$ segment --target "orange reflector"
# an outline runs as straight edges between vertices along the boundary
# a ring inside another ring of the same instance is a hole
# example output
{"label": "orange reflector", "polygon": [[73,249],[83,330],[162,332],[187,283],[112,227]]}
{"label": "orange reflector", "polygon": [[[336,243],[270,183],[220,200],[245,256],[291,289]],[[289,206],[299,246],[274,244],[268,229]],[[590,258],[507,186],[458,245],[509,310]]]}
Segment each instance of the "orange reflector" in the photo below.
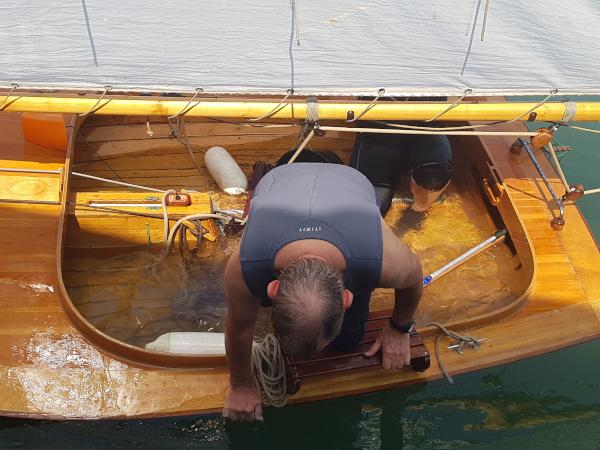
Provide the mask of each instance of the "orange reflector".
{"label": "orange reflector", "polygon": [[21,124],[25,141],[49,148],[66,151],[68,143],[68,137],[63,115],[59,114],[33,113],[23,113],[21,117]]}

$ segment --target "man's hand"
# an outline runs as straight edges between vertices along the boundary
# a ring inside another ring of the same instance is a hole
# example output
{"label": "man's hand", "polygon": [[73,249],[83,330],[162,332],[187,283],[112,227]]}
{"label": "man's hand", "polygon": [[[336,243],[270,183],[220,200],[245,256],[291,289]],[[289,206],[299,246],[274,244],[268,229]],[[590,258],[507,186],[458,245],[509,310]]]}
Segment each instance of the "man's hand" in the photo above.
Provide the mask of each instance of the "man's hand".
{"label": "man's hand", "polygon": [[261,396],[256,387],[252,385],[248,387],[233,387],[231,386],[226,396],[223,411],[223,416],[234,421],[252,421],[256,420],[263,421]]}
{"label": "man's hand", "polygon": [[393,329],[388,325],[386,325],[371,347],[364,355],[370,357],[374,355],[381,349],[383,354],[382,361],[382,365],[384,369],[399,369],[410,364],[411,355],[410,354],[410,333],[402,333]]}

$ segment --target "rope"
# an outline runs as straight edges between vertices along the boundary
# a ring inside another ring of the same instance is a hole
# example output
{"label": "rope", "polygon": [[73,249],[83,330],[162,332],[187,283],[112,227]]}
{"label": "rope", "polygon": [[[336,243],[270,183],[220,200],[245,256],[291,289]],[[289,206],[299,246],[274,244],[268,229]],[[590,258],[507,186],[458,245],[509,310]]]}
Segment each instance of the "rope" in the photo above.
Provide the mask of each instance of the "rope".
{"label": "rope", "polygon": [[358,133],[399,134],[422,135],[462,135],[485,136],[535,136],[539,133],[535,132],[526,131],[520,132],[512,132],[492,131],[488,132],[482,131],[437,131],[415,130],[400,130],[373,128],[356,128],[344,127],[320,126],[318,128],[324,131],[357,132]]}
{"label": "rope", "polygon": [[286,94],[284,97],[273,109],[262,116],[258,117],[259,118],[248,119],[248,122],[257,122],[262,120],[266,118],[270,118],[271,117],[282,110],[289,105],[287,103],[283,105],[282,105],[293,93],[293,88],[289,88],[291,89],[288,89]]}
{"label": "rope", "polygon": [[[189,154],[200,175],[203,175],[203,171],[200,165],[196,159],[194,154],[192,150],[192,147],[189,141],[183,116],[181,116],[181,120],[177,116],[177,126],[181,125],[180,126],[182,131],[183,131],[184,141]],[[200,150],[202,153],[206,153],[204,151]],[[179,140],[177,136],[175,137]]]}
{"label": "rope", "polygon": [[457,346],[456,349],[458,353],[462,354],[464,349],[465,344],[476,350],[479,349],[481,340],[479,340],[471,336],[466,335],[462,335],[453,331],[449,330],[443,325],[437,322],[431,322],[426,326],[435,326],[444,334],[440,334],[436,339],[435,344],[435,352],[439,367],[450,384],[454,384],[453,379],[446,369],[439,353],[439,342],[442,337],[446,336],[454,340]]}
{"label": "rope", "polygon": [[582,131],[590,132],[591,133],[600,134],[600,130],[593,129],[584,127],[567,124],[564,126],[567,126],[574,129]]}
{"label": "rope", "polygon": [[312,129],[300,146],[298,148],[294,154],[290,159],[287,164],[290,164],[294,162],[315,134],[315,130],[313,129]]}
{"label": "rope", "polygon": [[511,123],[516,121],[527,115],[531,114],[533,112],[544,104],[551,98],[555,96],[558,92],[558,89],[554,89],[550,91],[549,95],[542,100],[528,111],[520,115],[515,118],[503,123]]}
{"label": "rope", "polygon": [[293,20],[294,25],[295,23],[295,31],[297,46],[300,46],[300,23],[297,5],[296,0],[290,0],[290,4],[292,8]]}
{"label": "rope", "polygon": [[600,193],[600,188],[596,188],[596,189],[589,190],[585,190],[584,193],[584,195],[594,194],[596,193]]}
{"label": "rope", "polygon": [[472,93],[472,89],[469,88],[464,91],[464,95],[457,100],[451,105],[446,109],[432,118],[424,121],[425,122],[430,122],[434,121],[448,112],[453,109],[461,103],[466,97]]}
{"label": "rope", "polygon": [[577,103],[575,102],[569,101],[565,101],[565,111],[561,120],[561,122],[570,122],[575,118],[577,110]]}
{"label": "rope", "polygon": [[486,0],[486,2],[484,12],[481,35],[481,41],[484,41],[488,16],[489,8],[491,0]]}
{"label": "rope", "polygon": [[290,0],[291,12],[291,29],[289,41],[288,50],[290,65],[290,91],[293,93],[295,89],[295,69],[293,53],[293,48],[294,34],[296,37],[296,42],[297,46],[300,46],[300,28],[298,11],[297,7],[296,0]]}
{"label": "rope", "polygon": [[173,119],[175,119],[186,114],[198,105],[201,101],[201,100],[197,101],[194,105],[190,106],[191,104],[197,96],[203,92],[203,88],[196,88],[195,92],[188,102],[180,112],[174,115],[170,116],[167,117],[168,120]]}
{"label": "rope", "polygon": [[555,168],[563,185],[567,193],[568,191],[569,193],[570,187],[567,181],[564,173],[561,167],[555,152],[555,150],[551,142],[548,143],[548,148],[551,156],[554,163]]}
{"label": "rope", "polygon": [[104,98],[107,93],[112,89],[112,86],[108,85],[106,85],[102,94],[98,100],[91,109],[84,113],[78,114],[76,115],[79,117],[87,117],[87,116],[96,112],[108,104],[111,100],[109,99],[104,103],[101,106],[100,103]]}
{"label": "rope", "polygon": [[408,129],[421,130],[444,131],[450,131],[470,129],[475,129],[496,125],[503,122],[495,122],[487,124],[471,125],[462,126],[442,127],[427,127],[412,125],[405,125],[392,123],[381,121],[373,121],[376,123],[388,126],[393,128]]}
{"label": "rope", "polygon": [[163,215],[163,243],[167,242],[169,235],[169,220],[166,202],[167,196],[171,194],[177,194],[176,190],[170,189],[164,192],[161,200]]}
{"label": "rope", "polygon": [[[181,144],[185,145],[193,162],[201,176],[204,174],[202,168],[196,159],[192,149],[194,148],[202,153],[205,153],[205,151],[190,144],[185,125],[184,116],[201,102],[199,99],[194,105],[190,105],[193,101],[203,90],[202,88],[197,88],[194,94],[183,109],[177,114],[167,117],[167,121],[171,131],[170,136],[175,137]],[[148,119],[146,122],[147,132],[151,137],[154,133],[150,129]],[[182,141],[179,135],[181,131],[185,140]],[[175,125],[171,122],[175,118]]]}
{"label": "rope", "polygon": [[13,92],[19,87],[19,84],[13,82],[11,90],[8,93],[3,100],[2,104],[0,106],[0,112],[2,112],[8,105],[8,100]]}
{"label": "rope", "polygon": [[376,102],[377,102],[379,98],[385,94],[385,89],[381,88],[380,90],[379,88],[377,95],[365,109],[356,117],[352,119],[346,119],[346,122],[349,123],[357,121],[365,114],[369,111],[376,106]]}
{"label": "rope", "polygon": [[[447,131],[453,131],[469,129],[477,129],[496,125],[509,124],[517,121],[524,116],[530,114],[547,102],[551,98],[557,94],[559,90],[555,89],[550,92],[548,96],[535,105],[527,111],[512,119],[503,121],[497,121],[485,124],[471,125],[451,127],[425,127],[413,125],[407,125],[397,124],[381,121],[373,121],[376,123],[382,124],[390,127],[403,129],[424,130]],[[467,89],[464,96],[440,114],[431,119],[424,121],[427,122],[432,121],[437,118],[446,113],[460,104],[460,101],[466,97],[467,92],[472,93],[472,90]],[[590,131],[600,133],[600,131],[585,129],[585,131]],[[575,128],[577,127],[573,126],[571,127]]]}
{"label": "rope", "polygon": [[316,96],[309,96],[306,100],[306,111],[307,121],[310,123],[318,123],[320,118],[318,99]]}
{"label": "rope", "polygon": [[173,227],[170,231],[167,238],[163,251],[163,255],[168,254],[172,246],[173,241],[177,232],[179,228],[185,221],[194,220],[219,219],[217,220],[229,220],[229,217],[219,214],[209,214],[206,213],[202,214],[194,214],[183,217],[176,222]]}
{"label": "rope", "polygon": [[253,343],[251,360],[252,364],[252,371],[255,383],[260,391],[263,403],[275,407],[283,407],[287,402],[287,383],[284,357],[280,342],[274,335],[268,334],[261,340]]}

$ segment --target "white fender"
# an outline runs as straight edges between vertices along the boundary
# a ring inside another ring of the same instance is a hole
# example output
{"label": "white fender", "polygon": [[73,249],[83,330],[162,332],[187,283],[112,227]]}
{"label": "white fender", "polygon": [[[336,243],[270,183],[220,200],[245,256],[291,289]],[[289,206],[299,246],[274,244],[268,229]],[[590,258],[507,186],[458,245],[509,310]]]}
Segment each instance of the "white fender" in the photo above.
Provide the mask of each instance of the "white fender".
{"label": "white fender", "polygon": [[225,337],[224,333],[201,332],[170,332],[160,336],[155,340],[145,345],[145,349],[154,351],[183,354],[198,354],[225,355]]}
{"label": "white fender", "polygon": [[215,146],[207,150],[204,156],[205,165],[213,178],[222,190],[226,193],[232,195],[238,195],[242,194],[246,191],[248,182],[246,177],[239,166],[229,153],[223,147]]}

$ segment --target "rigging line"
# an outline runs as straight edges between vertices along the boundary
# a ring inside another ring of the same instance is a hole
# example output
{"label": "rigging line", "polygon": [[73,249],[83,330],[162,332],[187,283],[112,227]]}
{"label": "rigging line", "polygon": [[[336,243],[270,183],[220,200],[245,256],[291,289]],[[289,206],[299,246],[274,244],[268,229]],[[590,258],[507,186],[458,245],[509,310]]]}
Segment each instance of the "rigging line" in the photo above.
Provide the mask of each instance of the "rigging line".
{"label": "rigging line", "polygon": [[94,64],[97,68],[98,66],[97,55],[93,37],[91,29],[90,22],[85,1],[86,0],[81,0],[86,26],[87,31],[90,43]]}
{"label": "rigging line", "polygon": [[1,112],[9,105],[8,100],[12,94],[19,86],[20,85],[16,83],[12,83],[12,86],[10,90],[6,96],[4,98],[2,102],[2,104],[0,104],[0,112]]}
{"label": "rigging line", "polygon": [[484,41],[488,16],[489,8],[491,1],[492,0],[486,0],[486,2],[484,10],[484,15],[482,27],[481,36],[481,41]]}
{"label": "rigging line", "polygon": [[[79,135],[82,139],[87,148],[92,150],[98,159],[122,182],[125,182],[124,178],[120,176],[104,158],[99,154],[97,150],[93,149],[88,141],[86,136],[82,133],[80,127],[77,131]],[[130,186],[126,188],[131,192],[133,192],[133,190]]]}
{"label": "rigging line", "polygon": [[351,123],[359,120],[365,114],[376,106],[376,102],[380,99],[379,98],[385,94],[385,89],[381,87],[378,91],[377,95],[365,109],[357,116],[351,119],[346,119],[346,123]]}
{"label": "rigging line", "polygon": [[498,121],[486,124],[470,125],[463,126],[443,127],[425,127],[413,125],[405,125],[392,123],[381,121],[373,121],[373,122],[395,128],[406,129],[422,130],[441,131],[454,131],[470,129],[474,129],[486,127],[503,123],[503,121]]}
{"label": "rigging line", "polygon": [[600,130],[573,125],[567,124],[563,124],[563,125],[574,129],[577,130],[593,133],[598,134],[600,134]]}
{"label": "rigging line", "polygon": [[[169,136],[152,138],[143,138],[146,139],[162,139],[174,137],[178,142],[187,147],[188,147],[188,152],[190,147],[198,151],[199,152],[204,154],[206,151],[197,146],[190,144],[185,128],[181,126],[180,118],[178,116],[174,126],[169,120],[168,124],[171,130],[171,134]],[[179,133],[180,128],[181,130],[182,128],[185,140],[185,141],[180,138]],[[183,117],[181,117],[181,121],[183,121]],[[197,162],[196,164],[197,168],[198,166]],[[196,158],[192,157],[194,160]]]}
{"label": "rigging line", "polygon": [[385,134],[398,134],[421,135],[443,135],[441,134],[452,135],[481,136],[535,136],[539,133],[528,131],[475,131],[437,131],[415,130],[400,130],[376,128],[348,127],[321,126],[317,128],[323,131],[332,131],[349,132],[362,133]]}
{"label": "rigging line", "polygon": [[[183,131],[184,141],[185,139],[185,144],[192,160],[197,169],[200,174],[200,175],[204,175],[204,173],[200,165],[196,159],[191,147],[187,134],[185,124],[184,118],[182,115],[181,120],[181,130]],[[178,125],[179,123],[179,116],[177,119]]]}
{"label": "rigging line", "polygon": [[600,193],[600,188],[596,188],[596,189],[589,190],[585,190],[584,193],[584,195],[594,194],[596,193]]}
{"label": "rigging line", "polygon": [[506,123],[511,123],[516,121],[527,115],[531,114],[533,112],[544,104],[558,93],[558,89],[552,89],[549,94],[548,96],[547,96],[537,104],[529,110],[513,119],[505,122]]}
{"label": "rigging line", "polygon": [[462,96],[451,105],[443,111],[432,118],[424,121],[425,122],[430,122],[434,121],[453,109],[457,106],[467,97],[473,92],[472,89],[468,88],[464,92],[463,96]]}
{"label": "rigging line", "polygon": [[292,92],[294,92],[295,86],[295,68],[293,54],[293,49],[294,33],[296,36],[296,40],[297,46],[300,46],[300,39],[299,34],[300,30],[299,25],[297,5],[296,0],[290,0],[291,14],[291,28],[288,51],[289,55],[290,65],[290,88]]}
{"label": "rigging line", "polygon": [[551,156],[554,163],[555,169],[558,174],[561,181],[564,187],[566,192],[570,192],[570,187],[567,181],[559,161],[556,155],[555,150],[551,141],[547,145]]}
{"label": "rigging line", "polygon": [[[530,114],[547,102],[551,98],[556,95],[558,91],[557,89],[553,89],[546,97],[527,111],[512,119],[496,121],[485,124],[472,125],[453,127],[424,127],[409,125],[394,124],[392,123],[380,121],[373,121],[376,123],[383,124],[390,127],[406,129],[425,130],[448,131],[468,129],[476,129],[495,125],[508,124],[515,122],[525,116]],[[583,129],[590,132],[600,133],[600,130]],[[571,126],[576,129],[578,127],[567,124],[563,124],[566,126]]]}
{"label": "rigging line", "polygon": [[294,162],[315,134],[315,129],[313,128],[309,133],[302,143],[298,148],[294,154],[290,159],[287,164],[290,164]]}
{"label": "rigging line", "polygon": [[292,127],[303,126],[308,122],[303,121],[296,123],[271,124],[249,123],[230,120],[214,117],[207,117],[207,119],[222,123],[232,124],[234,125],[259,128],[275,128]]}
{"label": "rigging line", "polygon": [[462,68],[460,74],[461,76],[464,75],[468,60],[470,56],[472,48],[477,21],[482,0],[478,0],[472,27],[470,38]]}
{"label": "rigging line", "polygon": [[108,100],[104,103],[100,105],[101,102],[107,93],[111,90],[112,90],[112,86],[108,85],[106,85],[102,94],[98,100],[92,108],[86,112],[85,113],[77,114],[78,117],[87,117],[87,116],[96,112],[111,102],[111,99],[106,99]]}
{"label": "rigging line", "polygon": [[286,94],[283,98],[273,109],[262,116],[256,118],[248,119],[248,122],[257,122],[267,118],[271,117],[282,110],[291,103],[287,103],[283,104],[294,92],[293,86],[292,88],[288,89]]}
{"label": "rigging line", "polygon": [[191,110],[197,106],[201,101],[202,100],[198,100],[194,105],[190,106],[191,104],[197,96],[203,92],[203,88],[196,88],[195,92],[188,102],[181,111],[175,114],[176,115],[168,116],[167,118],[168,120],[173,119],[186,114]]}

